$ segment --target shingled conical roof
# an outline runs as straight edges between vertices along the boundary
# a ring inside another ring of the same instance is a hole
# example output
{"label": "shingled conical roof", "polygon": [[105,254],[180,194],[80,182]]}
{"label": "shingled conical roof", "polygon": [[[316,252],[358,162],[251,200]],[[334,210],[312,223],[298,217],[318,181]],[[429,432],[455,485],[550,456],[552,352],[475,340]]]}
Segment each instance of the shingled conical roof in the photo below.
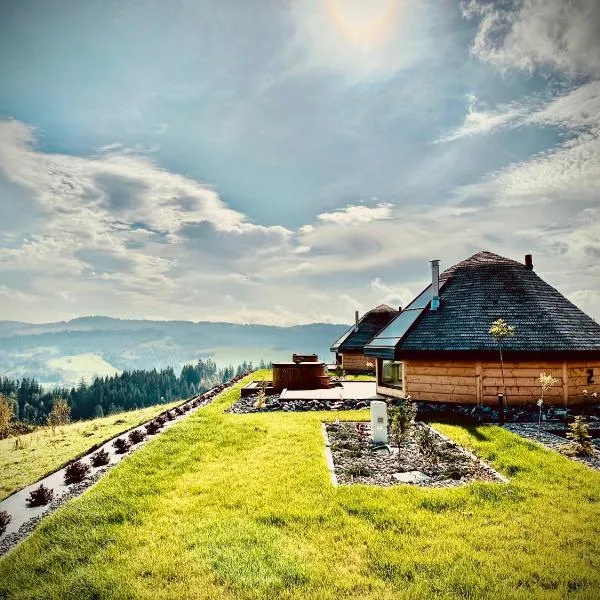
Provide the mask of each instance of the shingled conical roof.
{"label": "shingled conical roof", "polygon": [[[497,352],[497,346],[489,331],[492,322],[500,318],[516,328],[515,336],[506,338],[503,343],[506,354],[541,353],[548,355],[563,355],[577,353],[600,355],[600,325],[588,316],[524,264],[486,251],[480,252],[449,268],[441,276],[440,307],[436,312],[426,308],[415,323],[400,337],[393,341],[394,355],[398,358],[419,353],[476,353]],[[385,328],[378,336],[385,339]],[[393,322],[386,330],[395,327]]]}
{"label": "shingled conical roof", "polygon": [[330,348],[331,352],[353,352],[362,351],[365,344],[370,340],[393,319],[397,316],[399,311],[387,305],[381,304],[367,312],[359,321],[357,330],[355,324],[345,332]]}

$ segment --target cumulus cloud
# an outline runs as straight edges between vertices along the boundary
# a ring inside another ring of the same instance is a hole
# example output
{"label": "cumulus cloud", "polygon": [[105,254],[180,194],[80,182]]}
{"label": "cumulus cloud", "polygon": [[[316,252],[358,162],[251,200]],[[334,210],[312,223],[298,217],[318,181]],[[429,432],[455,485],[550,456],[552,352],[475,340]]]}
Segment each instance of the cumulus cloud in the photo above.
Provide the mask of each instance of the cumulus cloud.
{"label": "cumulus cloud", "polygon": [[573,75],[600,76],[600,4],[595,0],[520,0],[516,2],[498,2],[494,0],[469,0],[463,3],[463,13],[466,18],[479,18],[480,24],[472,48],[472,53],[481,60],[491,63],[504,71],[515,69],[531,72],[555,70]]}
{"label": "cumulus cloud", "polygon": [[325,223],[332,223],[340,225],[358,225],[380,220],[390,219],[392,214],[392,209],[393,205],[389,203],[379,203],[374,207],[370,207],[362,205],[349,205],[340,210],[327,213],[322,213],[318,215],[318,220]]}

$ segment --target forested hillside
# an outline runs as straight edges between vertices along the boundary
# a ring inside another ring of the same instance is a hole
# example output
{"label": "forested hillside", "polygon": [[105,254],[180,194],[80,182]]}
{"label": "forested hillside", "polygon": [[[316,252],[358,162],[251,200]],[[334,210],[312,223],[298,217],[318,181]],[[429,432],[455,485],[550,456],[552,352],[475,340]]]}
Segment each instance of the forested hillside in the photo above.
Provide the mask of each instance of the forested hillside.
{"label": "forested hillside", "polygon": [[[16,380],[5,377],[0,378],[0,393],[12,400],[14,419],[34,424],[45,424],[56,398],[65,398],[71,408],[71,417],[76,420],[94,418],[117,412],[133,410],[194,395],[230,379],[235,375],[253,370],[253,364],[245,362],[235,367],[218,368],[213,360],[200,360],[195,364],[185,365],[178,377],[172,367],[159,370],[133,370],[109,377],[97,377],[89,385],[82,379],[77,386],[70,388],[56,388],[51,391],[45,390],[35,379],[25,378]],[[268,367],[261,361],[260,368]]]}
{"label": "forested hillside", "polygon": [[126,320],[99,317],[86,317],[58,323],[36,324],[0,322],[0,374],[14,379],[33,378],[47,386],[75,387],[83,374],[89,382],[95,376],[110,376],[125,371],[163,369],[171,365],[177,373],[191,359],[213,360],[219,367],[251,360],[257,363],[263,358],[270,361],[290,360],[292,353],[317,353],[322,360],[329,361],[333,358],[328,348],[347,329],[347,325],[339,325],[319,323],[289,327],[224,323],[175,321]]}

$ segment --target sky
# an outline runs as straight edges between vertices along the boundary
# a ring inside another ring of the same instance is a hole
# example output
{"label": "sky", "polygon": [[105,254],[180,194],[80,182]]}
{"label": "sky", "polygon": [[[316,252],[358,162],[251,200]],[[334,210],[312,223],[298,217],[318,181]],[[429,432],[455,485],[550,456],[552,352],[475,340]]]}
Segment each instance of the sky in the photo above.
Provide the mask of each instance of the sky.
{"label": "sky", "polygon": [[380,303],[403,306],[430,281],[429,259],[440,259],[443,269],[483,249],[519,260],[532,252],[535,271],[596,320],[600,320],[600,7],[598,0],[466,0],[253,0],[1,0],[0,13],[0,320],[47,322],[94,314],[128,318],[204,320],[287,325],[314,322],[344,322]]}

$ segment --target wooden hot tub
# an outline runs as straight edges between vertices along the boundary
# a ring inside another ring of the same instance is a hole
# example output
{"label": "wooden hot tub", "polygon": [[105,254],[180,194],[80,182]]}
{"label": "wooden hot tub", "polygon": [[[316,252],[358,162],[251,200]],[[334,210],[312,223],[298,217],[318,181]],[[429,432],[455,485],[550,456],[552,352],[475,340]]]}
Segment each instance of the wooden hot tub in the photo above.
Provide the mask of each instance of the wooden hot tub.
{"label": "wooden hot tub", "polygon": [[325,388],[329,387],[329,376],[325,363],[319,362],[292,362],[288,363],[273,363],[273,385],[274,391],[279,392],[284,389],[297,390],[305,390]]}
{"label": "wooden hot tub", "polygon": [[318,355],[316,354],[298,354],[294,353],[292,357],[292,361],[295,363],[300,362],[318,362]]}

